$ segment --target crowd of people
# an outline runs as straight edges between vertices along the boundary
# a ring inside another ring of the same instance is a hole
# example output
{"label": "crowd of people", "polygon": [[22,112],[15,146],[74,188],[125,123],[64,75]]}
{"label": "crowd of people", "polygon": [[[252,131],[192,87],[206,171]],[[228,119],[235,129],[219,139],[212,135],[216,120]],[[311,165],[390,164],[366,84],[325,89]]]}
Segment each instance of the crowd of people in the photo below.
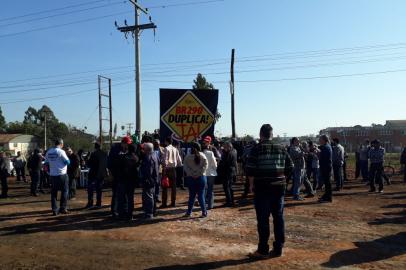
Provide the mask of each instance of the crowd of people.
{"label": "crowd of people", "polygon": [[[324,192],[319,198],[319,203],[329,203],[333,201],[332,178],[335,184],[334,192],[341,192],[347,179],[346,172],[347,155],[338,138],[331,139],[325,135],[321,135],[318,141],[301,141],[296,137],[292,138],[288,146],[277,144],[272,140],[273,132],[271,125],[265,124],[260,129],[260,140],[251,142],[238,152],[232,142],[217,143],[209,135],[199,142],[193,142],[183,149],[179,143],[168,136],[163,143],[156,139],[145,137],[142,143],[135,144],[129,136],[124,137],[120,143],[113,145],[108,153],[103,150],[100,144],[95,143],[94,151],[84,157],[82,150],[76,153],[69,147],[65,147],[62,139],[55,140],[55,145],[44,153],[37,148],[27,160],[19,153],[12,163],[16,171],[18,181],[26,181],[24,168],[28,168],[31,180],[30,192],[32,196],[38,196],[39,191],[46,185],[50,186],[52,214],[56,215],[68,213],[68,201],[75,199],[77,182],[82,168],[88,168],[87,197],[87,209],[97,209],[102,207],[103,189],[106,177],[111,175],[112,183],[111,216],[120,220],[133,220],[134,208],[134,197],[136,186],[142,189],[142,208],[145,219],[153,219],[158,213],[158,209],[172,208],[177,206],[177,189],[188,187],[189,195],[184,217],[188,218],[192,216],[196,198],[199,204],[202,218],[207,217],[215,202],[214,189],[215,183],[222,183],[225,200],[223,207],[233,207],[236,202],[233,187],[240,169],[246,180],[242,199],[247,198],[248,194],[253,193],[258,225],[259,242],[257,251],[249,255],[253,258],[261,258],[269,256],[270,214],[273,218],[275,239],[271,256],[281,256],[285,238],[283,213],[285,194],[291,195],[293,200],[299,201],[316,196],[316,192]],[[364,182],[370,186],[370,192],[383,192],[385,150],[377,139],[370,143],[365,140],[356,153],[356,179],[361,175]],[[7,197],[7,178],[10,173],[10,158],[4,152],[0,152],[0,175],[2,190],[2,198]],[[406,165],[406,147],[401,154],[401,163]],[[58,207],[57,200],[59,191],[61,193]],[[406,183],[406,168],[404,178]]]}

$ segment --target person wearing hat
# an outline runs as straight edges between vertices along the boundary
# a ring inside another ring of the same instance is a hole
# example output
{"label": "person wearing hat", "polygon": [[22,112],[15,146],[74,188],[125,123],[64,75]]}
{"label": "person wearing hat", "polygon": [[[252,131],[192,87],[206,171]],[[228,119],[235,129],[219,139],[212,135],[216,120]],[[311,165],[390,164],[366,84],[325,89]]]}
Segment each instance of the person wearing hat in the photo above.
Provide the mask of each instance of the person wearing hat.
{"label": "person wearing hat", "polygon": [[88,202],[86,208],[93,208],[93,201],[94,191],[96,191],[96,208],[101,208],[102,204],[102,190],[105,177],[107,173],[107,154],[101,149],[101,145],[99,143],[95,143],[94,148],[95,146],[95,151],[91,153],[90,157],[88,161],[89,172],[88,191]]}
{"label": "person wearing hat", "polygon": [[[67,174],[67,167],[70,163],[70,161],[63,149],[64,143],[62,139],[57,139],[55,142],[55,147],[48,150],[46,155],[45,162],[49,164],[49,169],[50,179],[52,184],[51,195],[51,202],[53,214],[55,216],[59,214],[67,214],[67,202],[69,190],[69,178]],[[57,203],[57,199],[58,191],[61,191],[60,206],[58,210]]]}
{"label": "person wearing hat", "polygon": [[207,212],[205,200],[205,187],[207,183],[206,172],[208,166],[208,162],[205,154],[202,153],[200,144],[194,142],[192,145],[192,153],[186,156],[184,162],[184,168],[188,182],[189,193],[188,208],[185,217],[190,217],[192,213],[193,208],[197,195],[199,203],[202,213],[202,217],[207,217]]}
{"label": "person wearing hat", "polygon": [[369,192],[375,192],[376,190],[376,182],[379,186],[379,193],[383,193],[383,166],[384,162],[385,150],[381,145],[379,140],[374,140],[371,144],[372,147],[369,152],[370,166],[370,188]]}
{"label": "person wearing hat", "polygon": [[203,146],[202,148],[208,162],[208,167],[206,173],[207,178],[206,195],[205,197],[207,201],[207,209],[209,210],[213,208],[214,204],[214,186],[215,180],[217,176],[217,160],[216,160],[214,152],[212,151],[211,144],[212,140],[210,136],[208,136],[204,138],[203,142]]}

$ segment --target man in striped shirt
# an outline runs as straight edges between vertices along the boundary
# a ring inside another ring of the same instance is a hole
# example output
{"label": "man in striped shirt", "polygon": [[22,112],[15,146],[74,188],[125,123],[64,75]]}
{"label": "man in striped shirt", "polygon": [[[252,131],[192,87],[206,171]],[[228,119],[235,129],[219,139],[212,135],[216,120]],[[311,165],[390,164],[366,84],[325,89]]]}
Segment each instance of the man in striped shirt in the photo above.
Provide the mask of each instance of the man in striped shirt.
{"label": "man in striped shirt", "polygon": [[[246,168],[250,186],[250,191],[254,193],[254,200],[257,218],[257,223],[259,238],[259,242],[257,251],[248,255],[254,259],[264,259],[268,257],[278,257],[282,255],[282,250],[285,240],[284,217],[283,218],[284,203],[284,199],[286,184],[286,175],[292,171],[293,167],[293,163],[289,155],[284,147],[272,142],[273,130],[270,124],[266,124],[261,127],[260,134],[260,143],[253,147],[248,157]],[[274,231],[275,239],[272,252],[270,254],[268,242],[270,235],[270,229],[269,218],[272,213],[274,221]]]}

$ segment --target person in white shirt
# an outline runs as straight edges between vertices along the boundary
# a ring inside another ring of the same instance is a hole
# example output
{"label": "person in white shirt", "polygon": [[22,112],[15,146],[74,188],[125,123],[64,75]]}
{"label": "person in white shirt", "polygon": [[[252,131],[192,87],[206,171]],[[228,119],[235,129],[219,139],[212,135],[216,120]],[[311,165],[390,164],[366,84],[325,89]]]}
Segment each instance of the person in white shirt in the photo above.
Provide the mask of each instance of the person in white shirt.
{"label": "person in white shirt", "polygon": [[204,138],[203,143],[203,152],[205,155],[207,159],[208,163],[208,167],[206,173],[207,179],[206,192],[207,209],[210,210],[213,208],[214,202],[214,192],[213,190],[215,181],[217,174],[217,161],[215,157],[214,153],[211,149],[211,144],[212,140],[210,136],[208,136]]}
{"label": "person in white shirt", "polygon": [[188,210],[184,216],[187,217],[191,217],[191,216],[196,198],[196,194],[197,195],[199,203],[202,213],[202,218],[207,217],[207,212],[205,200],[205,187],[207,183],[206,172],[208,166],[208,162],[206,156],[201,151],[201,146],[197,143],[192,143],[192,153],[186,156],[184,162],[184,168],[186,175],[188,179],[189,197],[188,204]]}
{"label": "person in white shirt", "polygon": [[[64,143],[62,139],[57,139],[55,142],[55,147],[48,150],[46,155],[45,162],[49,164],[49,172],[52,185],[51,194],[51,200],[53,215],[55,216],[59,214],[67,214],[67,201],[69,190],[69,178],[67,174],[67,167],[70,163],[69,159],[63,149]],[[58,191],[61,191],[60,207],[58,210],[57,203],[57,197]]]}
{"label": "person in white shirt", "polygon": [[[176,168],[182,166],[182,160],[179,152],[177,148],[172,145],[173,141],[171,137],[168,137],[165,141],[166,147],[164,148],[163,159],[163,177],[168,176],[171,190],[171,207],[176,207],[176,190],[177,186],[176,179]],[[161,208],[166,208],[168,199],[168,187],[162,187],[162,203]]]}

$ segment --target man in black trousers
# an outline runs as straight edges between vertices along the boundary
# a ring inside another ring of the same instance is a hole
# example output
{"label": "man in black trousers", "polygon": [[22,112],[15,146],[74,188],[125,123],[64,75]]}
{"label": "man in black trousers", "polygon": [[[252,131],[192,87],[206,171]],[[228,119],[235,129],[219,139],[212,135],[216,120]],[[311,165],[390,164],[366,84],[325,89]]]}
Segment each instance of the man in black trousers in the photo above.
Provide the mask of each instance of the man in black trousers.
{"label": "man in black trousers", "polygon": [[325,192],[323,196],[319,200],[320,203],[327,203],[332,202],[332,190],[331,186],[332,158],[332,148],[330,144],[330,141],[327,135],[321,135],[319,139],[320,147],[319,161],[320,167],[320,179],[321,185],[325,185]]}
{"label": "man in black trousers", "polygon": [[[285,241],[284,210],[284,198],[286,186],[286,175],[290,173],[293,169],[293,162],[286,150],[283,146],[272,142],[273,130],[270,124],[266,124],[261,127],[260,134],[260,143],[253,147],[249,156],[246,168],[250,186],[250,191],[254,192],[254,198],[257,220],[257,225],[259,237],[259,242],[257,251],[248,255],[252,259],[265,259],[271,257],[278,257],[282,256],[282,251]],[[268,242],[270,235],[270,229],[269,218],[272,213],[273,220],[275,240],[273,244],[273,249],[270,253]]]}

